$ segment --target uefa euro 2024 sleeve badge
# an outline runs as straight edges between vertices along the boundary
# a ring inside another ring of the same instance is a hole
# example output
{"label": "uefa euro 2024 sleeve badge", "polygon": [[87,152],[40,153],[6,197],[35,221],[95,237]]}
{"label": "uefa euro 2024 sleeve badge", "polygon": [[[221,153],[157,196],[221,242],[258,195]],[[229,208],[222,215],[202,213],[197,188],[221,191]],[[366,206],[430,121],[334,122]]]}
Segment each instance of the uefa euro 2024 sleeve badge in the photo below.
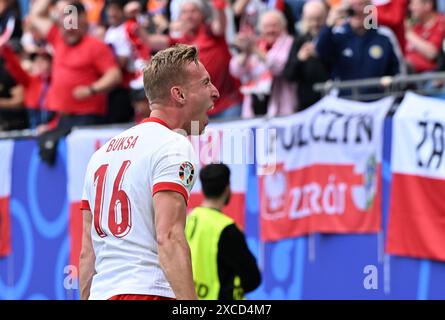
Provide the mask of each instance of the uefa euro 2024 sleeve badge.
{"label": "uefa euro 2024 sleeve badge", "polygon": [[185,161],[180,165],[179,172],[179,176],[183,184],[187,186],[190,185],[193,180],[194,174],[194,168],[193,164],[187,161]]}

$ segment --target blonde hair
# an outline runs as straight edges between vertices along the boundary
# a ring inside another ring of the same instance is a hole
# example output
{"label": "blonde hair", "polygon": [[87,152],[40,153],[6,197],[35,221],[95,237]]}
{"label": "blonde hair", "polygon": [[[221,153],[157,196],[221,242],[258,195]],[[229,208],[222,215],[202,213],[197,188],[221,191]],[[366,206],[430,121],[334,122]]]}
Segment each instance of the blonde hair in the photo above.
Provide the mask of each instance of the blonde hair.
{"label": "blonde hair", "polygon": [[170,94],[170,88],[175,85],[181,85],[187,82],[188,74],[185,67],[190,63],[193,62],[198,66],[198,51],[196,47],[182,44],[177,44],[177,45],[158,52],[157,54],[153,56],[149,64],[144,70],[144,87],[145,93],[150,103],[158,101],[166,101]]}

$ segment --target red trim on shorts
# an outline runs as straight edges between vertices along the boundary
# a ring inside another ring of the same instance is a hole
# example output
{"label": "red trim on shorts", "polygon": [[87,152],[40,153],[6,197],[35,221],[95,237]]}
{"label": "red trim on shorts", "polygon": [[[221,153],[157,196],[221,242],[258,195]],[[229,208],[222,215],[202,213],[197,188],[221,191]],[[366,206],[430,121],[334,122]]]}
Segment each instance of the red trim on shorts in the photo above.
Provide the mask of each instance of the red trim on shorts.
{"label": "red trim on shorts", "polygon": [[158,123],[166,127],[171,130],[172,130],[165,121],[162,120],[156,117],[150,117],[143,119],[141,122],[141,123],[154,122]]}
{"label": "red trim on shorts", "polygon": [[81,202],[80,209],[83,210],[87,210],[91,211],[90,206],[88,200],[81,200]]}
{"label": "red trim on shorts", "polygon": [[152,195],[154,196],[157,192],[162,191],[172,191],[180,193],[184,198],[187,204],[188,200],[188,194],[186,189],[181,185],[176,183],[170,182],[160,182],[156,184],[155,184],[153,188],[153,192]]}
{"label": "red trim on shorts", "polygon": [[108,299],[109,300],[175,300],[177,299],[167,297],[152,295],[129,294],[119,294],[121,295],[116,295]]}

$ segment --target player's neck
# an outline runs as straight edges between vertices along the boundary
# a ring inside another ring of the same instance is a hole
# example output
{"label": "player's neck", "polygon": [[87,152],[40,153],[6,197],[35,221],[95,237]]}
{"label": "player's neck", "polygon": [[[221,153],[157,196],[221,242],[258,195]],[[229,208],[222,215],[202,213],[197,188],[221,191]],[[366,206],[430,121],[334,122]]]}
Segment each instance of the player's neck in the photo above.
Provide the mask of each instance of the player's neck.
{"label": "player's neck", "polygon": [[181,117],[177,116],[173,114],[175,112],[169,112],[172,110],[166,110],[166,108],[161,109],[152,110],[150,114],[150,117],[154,117],[159,119],[165,122],[168,126],[170,128],[173,130],[178,129],[183,129],[184,125],[183,121],[182,121]]}

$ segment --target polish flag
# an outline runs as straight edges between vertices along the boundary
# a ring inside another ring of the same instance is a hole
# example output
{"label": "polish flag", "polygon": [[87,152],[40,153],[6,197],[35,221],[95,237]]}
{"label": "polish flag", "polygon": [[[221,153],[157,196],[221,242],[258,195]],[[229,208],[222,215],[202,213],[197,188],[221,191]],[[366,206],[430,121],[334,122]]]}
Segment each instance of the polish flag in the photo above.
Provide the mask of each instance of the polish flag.
{"label": "polish flag", "polygon": [[394,255],[431,259],[445,261],[445,198],[442,193],[445,188],[445,162],[443,158],[445,151],[444,147],[445,139],[445,101],[435,98],[425,97],[407,92],[393,119],[392,152],[391,162],[392,172],[391,198],[386,248],[387,252]]}

